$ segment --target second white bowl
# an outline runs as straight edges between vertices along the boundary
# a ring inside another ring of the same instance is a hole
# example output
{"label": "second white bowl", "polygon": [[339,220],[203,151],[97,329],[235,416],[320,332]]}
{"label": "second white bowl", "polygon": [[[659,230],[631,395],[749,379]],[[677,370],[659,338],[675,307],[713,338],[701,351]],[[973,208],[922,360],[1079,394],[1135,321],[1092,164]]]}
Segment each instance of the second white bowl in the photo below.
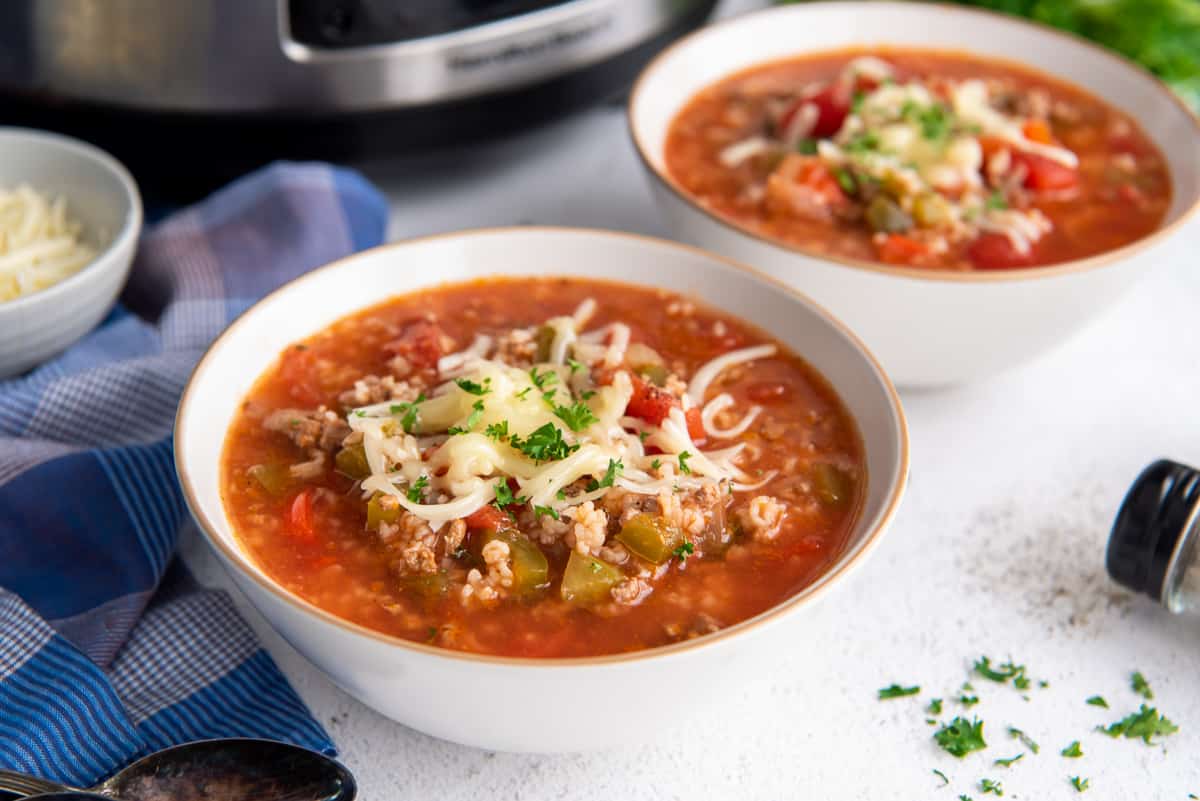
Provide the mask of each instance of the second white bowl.
{"label": "second white bowl", "polygon": [[[1200,203],[1200,128],[1196,119],[1164,85],[1142,69],[1104,49],[1058,31],[1004,15],[937,4],[905,2],[823,2],[784,6],[742,16],[695,32],[664,52],[644,70],[629,99],[630,130],[668,225],[677,237],[759,268],[811,295],[854,329],[878,355],[894,381],[903,386],[947,385],[984,377],[1027,360],[1061,342],[1101,314],[1165,255],[1165,247]],[[760,236],[719,217],[698,203],[666,173],[664,146],[671,121],[697,92],[731,74],[773,60],[846,47],[880,45],[959,49],[967,41],[978,56],[1016,60],[1081,86],[1134,117],[1167,156],[1175,195],[1162,229],[1150,237],[1100,256],[1052,266],[1003,271],[951,273],[821,256]]]}

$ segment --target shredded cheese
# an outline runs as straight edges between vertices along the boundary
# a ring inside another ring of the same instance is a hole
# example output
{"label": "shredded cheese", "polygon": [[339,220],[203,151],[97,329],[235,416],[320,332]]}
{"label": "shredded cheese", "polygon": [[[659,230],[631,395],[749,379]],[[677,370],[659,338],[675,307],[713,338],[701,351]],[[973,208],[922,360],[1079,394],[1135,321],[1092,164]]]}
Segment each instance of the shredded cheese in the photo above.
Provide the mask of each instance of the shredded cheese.
{"label": "shredded cheese", "polygon": [[68,217],[65,201],[61,198],[51,200],[23,183],[12,190],[0,190],[0,302],[13,300],[52,286],[77,272],[94,259],[96,250],[80,241],[81,225]]}

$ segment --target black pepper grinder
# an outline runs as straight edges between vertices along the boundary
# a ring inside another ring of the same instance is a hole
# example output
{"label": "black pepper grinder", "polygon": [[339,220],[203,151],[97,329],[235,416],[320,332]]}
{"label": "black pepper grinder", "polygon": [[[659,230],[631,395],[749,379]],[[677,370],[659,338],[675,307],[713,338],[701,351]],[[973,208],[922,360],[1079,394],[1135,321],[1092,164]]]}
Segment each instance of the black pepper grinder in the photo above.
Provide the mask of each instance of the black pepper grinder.
{"label": "black pepper grinder", "polygon": [[1152,597],[1172,612],[1200,614],[1200,470],[1165,459],[1155,462],[1142,471],[1128,492],[1116,517],[1107,548],[1106,563],[1108,572],[1115,581],[1132,590]]}

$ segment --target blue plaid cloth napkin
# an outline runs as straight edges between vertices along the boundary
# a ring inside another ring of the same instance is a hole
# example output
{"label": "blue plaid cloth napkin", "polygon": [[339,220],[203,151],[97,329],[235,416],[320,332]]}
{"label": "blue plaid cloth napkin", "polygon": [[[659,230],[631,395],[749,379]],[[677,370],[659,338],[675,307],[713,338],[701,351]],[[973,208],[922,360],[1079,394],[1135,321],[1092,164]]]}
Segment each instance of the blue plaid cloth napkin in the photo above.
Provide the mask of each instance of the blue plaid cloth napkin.
{"label": "blue plaid cloth napkin", "polygon": [[78,786],[89,786],[145,753],[193,739],[240,735],[279,739],[334,753],[332,744],[223,593],[202,590],[172,555],[187,512],[174,473],[170,436],[178,397],[202,350],[235,316],[273,287],[316,266],[383,241],[387,212],[383,196],[358,174],[321,164],[279,164],[247,176],[195,206],[174,214],[145,232],[122,303],[98,329],[58,358],[22,378],[0,382],[0,765]]}

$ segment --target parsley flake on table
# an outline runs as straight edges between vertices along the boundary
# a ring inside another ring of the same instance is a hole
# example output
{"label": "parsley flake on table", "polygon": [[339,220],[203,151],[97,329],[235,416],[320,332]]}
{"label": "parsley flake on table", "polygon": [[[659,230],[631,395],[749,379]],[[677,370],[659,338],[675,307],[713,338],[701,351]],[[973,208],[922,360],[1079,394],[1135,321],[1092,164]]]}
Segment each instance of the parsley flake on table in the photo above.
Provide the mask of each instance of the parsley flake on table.
{"label": "parsley flake on table", "polygon": [[878,699],[882,700],[902,697],[915,695],[920,692],[920,686],[913,686],[905,687],[897,683],[893,683],[887,687],[878,690]]}
{"label": "parsley flake on table", "polygon": [[964,795],[966,794],[960,794],[959,797],[959,801],[973,801],[970,796]]}
{"label": "parsley flake on table", "polygon": [[1151,745],[1153,736],[1167,736],[1178,731],[1178,726],[1165,717],[1159,714],[1156,709],[1142,704],[1138,712],[1133,713],[1107,727],[1097,727],[1097,729],[1111,737],[1116,738],[1123,736],[1130,739],[1142,739],[1145,744]]}
{"label": "parsley flake on table", "polygon": [[943,702],[941,698],[934,698],[930,700],[926,710],[930,715],[938,715],[942,713]]}
{"label": "parsley flake on table", "polygon": [[1136,693],[1148,700],[1152,700],[1154,696],[1153,692],[1148,682],[1140,671],[1135,671],[1131,676],[1131,689]]}
{"label": "parsley flake on table", "polygon": [[1061,751],[1061,755],[1068,758],[1078,758],[1083,756],[1079,741],[1074,741],[1068,746]]}
{"label": "parsley flake on table", "polygon": [[1070,782],[1077,792],[1083,792],[1089,788],[1090,783],[1089,779],[1076,776],[1070,777]]}
{"label": "parsley flake on table", "polygon": [[1010,767],[1024,757],[1024,752],[1013,757],[1004,759],[998,759],[994,760],[994,765],[1005,767]]}
{"label": "parsley flake on table", "polygon": [[1010,737],[1018,740],[1035,755],[1039,753],[1039,745],[1023,731],[1015,727],[1009,726],[1007,730]]}
{"label": "parsley flake on table", "polygon": [[942,726],[934,735],[935,741],[945,750],[954,756],[960,758],[973,751],[980,750],[987,746],[983,736],[983,723],[977,719],[969,721],[961,717],[955,717],[951,722]]}
{"label": "parsley flake on table", "polygon": [[970,696],[963,694],[958,697],[957,701],[963,706],[968,708],[979,703],[979,699],[978,696]]}
{"label": "parsley flake on table", "polygon": [[984,777],[980,782],[981,793],[986,794],[990,793],[999,796],[1003,796],[1004,794],[1001,783]]}
{"label": "parsley flake on table", "polygon": [[948,785],[950,782],[949,780],[943,772],[935,768],[932,772],[942,780],[944,786]]}
{"label": "parsley flake on table", "polygon": [[623,463],[619,460],[614,461],[610,459],[604,477],[599,481],[592,479],[586,487],[586,491],[591,492],[603,488],[612,487],[615,480],[623,470]]}
{"label": "parsley flake on table", "polygon": [[986,656],[981,656],[973,665],[974,673],[997,683],[1007,683],[1010,679],[1014,679],[1014,685],[1019,689],[1026,689],[1029,685],[1029,680],[1026,675],[1026,669],[1024,665],[1017,665],[1009,661],[994,668],[991,664],[991,660]]}
{"label": "parsley flake on table", "polygon": [[428,486],[429,482],[428,476],[422,475],[406,490],[406,496],[409,501],[413,503],[419,503],[421,502],[424,489]]}
{"label": "parsley flake on table", "polygon": [[1109,706],[1106,700],[1102,696],[1096,695],[1085,700],[1087,704],[1107,709]]}

